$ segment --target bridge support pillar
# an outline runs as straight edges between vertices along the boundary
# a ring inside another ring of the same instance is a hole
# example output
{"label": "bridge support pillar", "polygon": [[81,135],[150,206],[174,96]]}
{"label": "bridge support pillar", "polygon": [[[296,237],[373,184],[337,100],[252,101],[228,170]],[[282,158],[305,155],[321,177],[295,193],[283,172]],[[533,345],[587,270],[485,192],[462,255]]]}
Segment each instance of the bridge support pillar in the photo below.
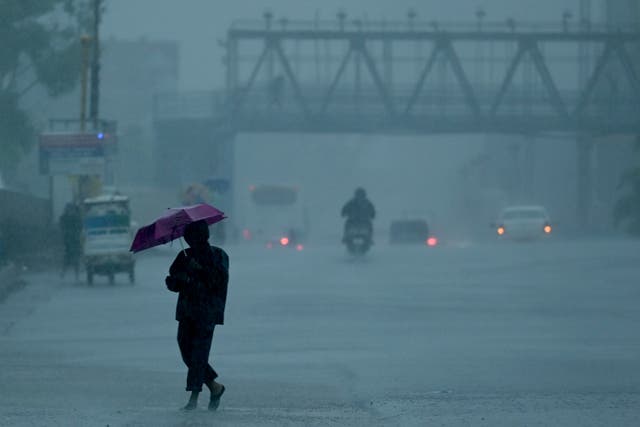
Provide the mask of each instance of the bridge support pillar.
{"label": "bridge support pillar", "polygon": [[535,135],[531,134],[526,134],[525,139],[522,160],[522,196],[526,198],[528,201],[533,202],[534,194],[535,170]]}
{"label": "bridge support pillar", "polygon": [[593,173],[593,166],[592,155],[594,144],[593,138],[589,135],[579,134],[576,139],[577,161],[577,201],[576,205],[577,209],[576,215],[578,224],[580,231],[587,231],[591,225],[590,220],[591,216]]}

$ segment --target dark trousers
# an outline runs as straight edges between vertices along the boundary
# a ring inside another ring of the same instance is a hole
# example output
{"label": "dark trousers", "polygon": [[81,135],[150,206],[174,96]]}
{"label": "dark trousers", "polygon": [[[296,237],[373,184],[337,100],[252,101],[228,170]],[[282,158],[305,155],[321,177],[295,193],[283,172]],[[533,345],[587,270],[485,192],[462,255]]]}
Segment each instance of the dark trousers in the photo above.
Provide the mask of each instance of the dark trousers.
{"label": "dark trousers", "polygon": [[203,384],[209,384],[218,376],[208,362],[215,325],[204,325],[201,323],[188,320],[179,321],[178,334],[177,339],[183,361],[188,368],[187,381],[186,390],[200,392]]}
{"label": "dark trousers", "polygon": [[81,256],[81,249],[79,245],[69,244],[65,243],[64,255],[63,260],[62,271],[61,273],[63,277],[68,267],[72,267],[74,271],[77,279],[79,272],[79,268]]}

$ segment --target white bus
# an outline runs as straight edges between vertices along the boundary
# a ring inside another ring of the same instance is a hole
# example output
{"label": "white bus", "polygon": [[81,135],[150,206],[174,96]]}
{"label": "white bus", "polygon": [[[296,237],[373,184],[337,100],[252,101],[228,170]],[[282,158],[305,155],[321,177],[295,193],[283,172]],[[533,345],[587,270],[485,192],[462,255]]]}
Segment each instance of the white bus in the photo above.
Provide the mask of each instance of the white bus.
{"label": "white bus", "polygon": [[253,185],[249,187],[250,193],[250,204],[246,213],[246,220],[242,232],[242,236],[245,241],[257,242],[268,248],[294,248],[298,250],[303,250],[308,230],[308,221],[297,187],[284,185]]}

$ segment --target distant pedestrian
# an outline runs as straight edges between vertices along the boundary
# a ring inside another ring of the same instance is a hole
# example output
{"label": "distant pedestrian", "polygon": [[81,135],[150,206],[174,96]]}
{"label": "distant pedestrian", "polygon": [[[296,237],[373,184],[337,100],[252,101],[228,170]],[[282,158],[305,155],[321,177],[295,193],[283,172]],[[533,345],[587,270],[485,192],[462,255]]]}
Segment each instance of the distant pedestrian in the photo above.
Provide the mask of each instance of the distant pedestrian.
{"label": "distant pedestrian", "polygon": [[165,280],[167,288],[171,291],[179,293],[176,310],[176,319],[179,323],[177,339],[183,361],[188,368],[186,390],[191,392],[190,399],[183,409],[190,410],[197,408],[197,399],[204,383],[211,392],[209,406],[209,410],[216,410],[225,390],[225,386],[215,381],[218,375],[208,362],[215,325],[223,325],[229,275],[229,258],[225,251],[209,244],[209,229],[206,221],[197,221],[185,227],[184,238],[190,248],[180,252],[172,264]]}
{"label": "distant pedestrian", "polygon": [[78,205],[70,202],[66,205],[63,213],[60,218],[59,223],[62,235],[64,249],[62,270],[61,271],[61,277],[64,277],[67,268],[70,267],[74,269],[76,281],[79,277],[79,271],[80,261],[82,254],[82,214]]}

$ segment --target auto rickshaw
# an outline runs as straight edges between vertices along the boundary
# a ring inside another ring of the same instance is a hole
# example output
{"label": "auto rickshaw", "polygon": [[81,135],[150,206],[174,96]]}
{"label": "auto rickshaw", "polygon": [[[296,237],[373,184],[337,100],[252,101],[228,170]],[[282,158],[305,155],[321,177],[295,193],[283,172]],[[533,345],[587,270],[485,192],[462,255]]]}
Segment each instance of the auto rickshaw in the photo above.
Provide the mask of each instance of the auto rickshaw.
{"label": "auto rickshaw", "polygon": [[84,211],[84,258],[88,284],[93,285],[94,275],[106,275],[110,284],[114,284],[116,273],[127,273],[131,284],[135,283],[135,264],[134,259],[129,249],[132,238],[132,232],[129,203],[129,197],[117,194],[110,194],[85,199],[83,203]]}

